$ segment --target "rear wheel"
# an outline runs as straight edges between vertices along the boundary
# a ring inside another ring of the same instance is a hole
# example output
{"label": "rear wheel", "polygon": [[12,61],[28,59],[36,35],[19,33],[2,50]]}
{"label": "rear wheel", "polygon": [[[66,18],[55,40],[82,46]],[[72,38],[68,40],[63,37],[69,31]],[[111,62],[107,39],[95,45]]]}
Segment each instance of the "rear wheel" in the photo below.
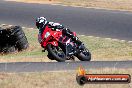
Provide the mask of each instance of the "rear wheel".
{"label": "rear wheel", "polygon": [[64,62],[66,60],[66,56],[62,49],[60,48],[62,47],[57,46],[57,47],[50,44],[47,45],[47,49],[48,53],[52,56],[52,58],[59,62]]}

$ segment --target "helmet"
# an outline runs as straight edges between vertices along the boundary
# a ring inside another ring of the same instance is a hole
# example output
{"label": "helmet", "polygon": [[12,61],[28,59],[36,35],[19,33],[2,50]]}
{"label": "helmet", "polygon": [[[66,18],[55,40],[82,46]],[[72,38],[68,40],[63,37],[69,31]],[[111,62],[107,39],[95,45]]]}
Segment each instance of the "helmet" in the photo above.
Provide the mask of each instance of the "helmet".
{"label": "helmet", "polygon": [[47,23],[47,21],[45,17],[38,17],[36,20],[36,25],[38,29],[42,29]]}

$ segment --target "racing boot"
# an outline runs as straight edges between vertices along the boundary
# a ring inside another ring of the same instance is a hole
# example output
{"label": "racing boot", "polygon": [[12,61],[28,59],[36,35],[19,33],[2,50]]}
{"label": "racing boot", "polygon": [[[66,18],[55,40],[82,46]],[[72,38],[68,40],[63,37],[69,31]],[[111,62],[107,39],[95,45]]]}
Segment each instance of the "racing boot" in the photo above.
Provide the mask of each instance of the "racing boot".
{"label": "racing boot", "polygon": [[81,45],[82,45],[82,43],[76,35],[75,37],[71,31],[69,31],[71,30],[66,28],[62,30],[63,34],[65,34],[69,37],[76,43],[78,47]]}

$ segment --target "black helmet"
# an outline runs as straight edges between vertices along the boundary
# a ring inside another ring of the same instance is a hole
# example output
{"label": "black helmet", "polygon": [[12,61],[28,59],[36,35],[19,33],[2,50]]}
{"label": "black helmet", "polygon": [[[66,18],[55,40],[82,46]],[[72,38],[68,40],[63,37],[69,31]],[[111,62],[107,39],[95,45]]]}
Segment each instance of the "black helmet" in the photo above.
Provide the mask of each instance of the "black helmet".
{"label": "black helmet", "polygon": [[45,25],[45,23],[46,25],[48,21],[47,21],[45,17],[38,17],[36,20],[36,25],[38,29],[42,29]]}

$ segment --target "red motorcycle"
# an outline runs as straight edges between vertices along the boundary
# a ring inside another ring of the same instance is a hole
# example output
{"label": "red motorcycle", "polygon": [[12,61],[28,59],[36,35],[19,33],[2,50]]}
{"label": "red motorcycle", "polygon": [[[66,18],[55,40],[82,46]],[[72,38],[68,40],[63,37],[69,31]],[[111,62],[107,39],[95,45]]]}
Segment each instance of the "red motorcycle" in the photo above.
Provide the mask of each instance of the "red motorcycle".
{"label": "red motorcycle", "polygon": [[[46,50],[48,51],[48,55],[47,55],[49,59],[58,61],[59,62],[64,62],[66,60],[72,60],[70,59],[74,60],[75,59],[75,55],[79,60],[84,61],[90,61],[91,59],[91,54],[88,49],[83,45],[85,44],[82,44],[82,45],[78,47],[76,43],[75,44],[73,40],[72,42],[72,39],[65,35],[64,36],[61,30],[53,31],[51,28],[47,27],[46,27],[42,35],[42,40],[43,38],[41,45],[44,49],[44,51]],[[76,36],[76,34],[77,33],[73,32],[74,36]]]}

